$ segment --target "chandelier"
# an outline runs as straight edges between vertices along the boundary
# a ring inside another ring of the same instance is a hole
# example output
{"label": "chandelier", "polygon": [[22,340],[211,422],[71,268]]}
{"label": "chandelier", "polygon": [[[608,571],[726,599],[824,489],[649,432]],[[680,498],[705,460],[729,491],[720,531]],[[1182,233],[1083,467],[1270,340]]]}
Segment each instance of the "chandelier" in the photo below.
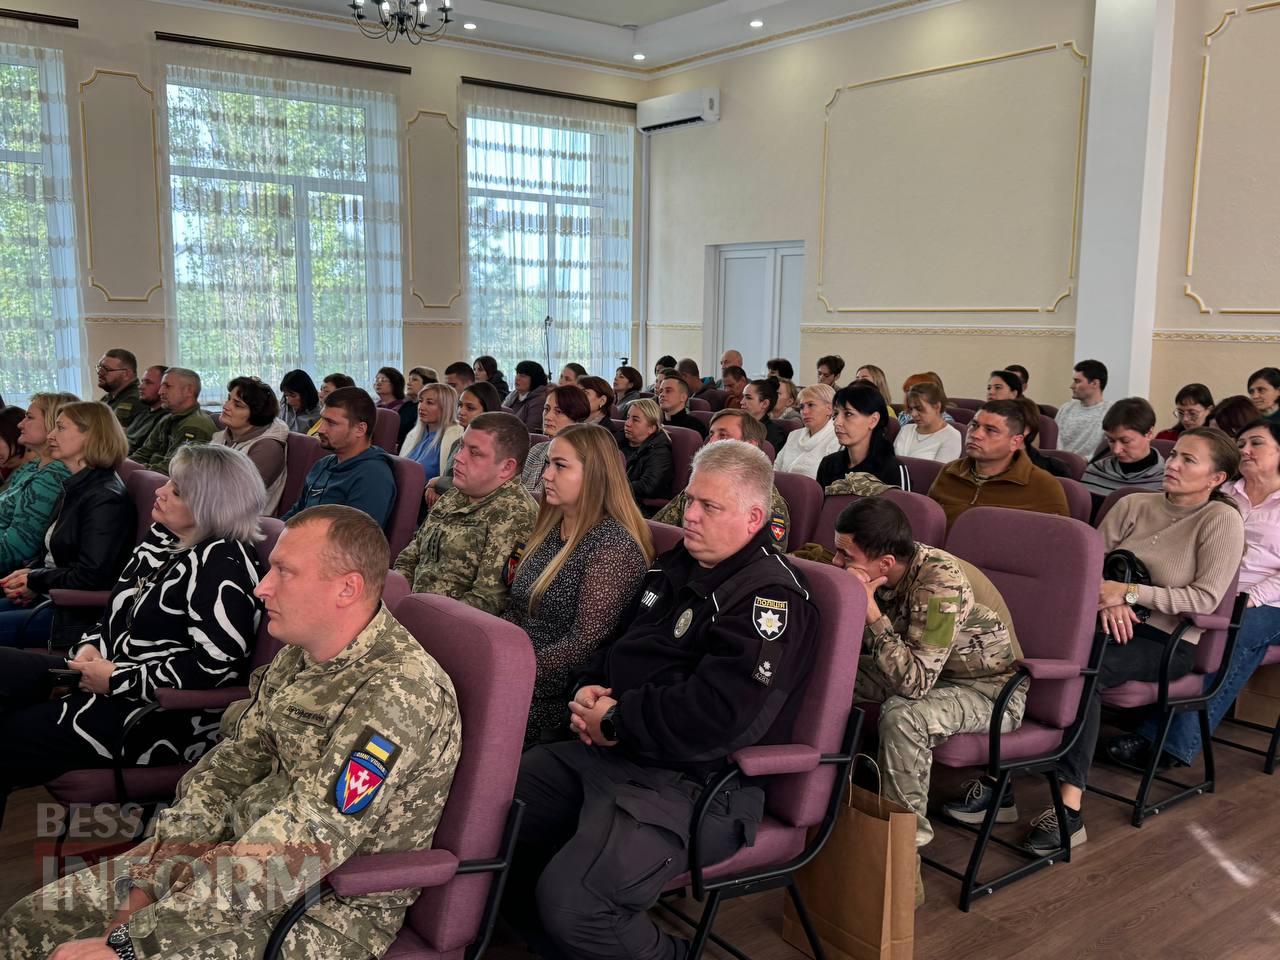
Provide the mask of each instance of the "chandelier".
{"label": "chandelier", "polygon": [[371,5],[377,18],[365,15],[366,0],[353,0],[348,5],[353,12],[354,21],[364,35],[372,39],[386,39],[390,44],[403,35],[412,45],[441,39],[452,20],[452,0],[441,0],[436,14],[438,18],[433,24],[431,4],[426,0],[372,0]]}

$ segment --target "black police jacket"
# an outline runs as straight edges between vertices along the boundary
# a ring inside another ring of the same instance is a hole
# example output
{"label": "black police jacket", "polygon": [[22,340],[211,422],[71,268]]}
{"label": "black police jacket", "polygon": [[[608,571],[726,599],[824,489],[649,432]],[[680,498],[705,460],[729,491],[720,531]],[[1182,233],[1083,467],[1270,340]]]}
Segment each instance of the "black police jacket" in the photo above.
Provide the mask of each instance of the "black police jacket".
{"label": "black police jacket", "polygon": [[711,569],[702,569],[681,544],[659,558],[643,580],[636,600],[622,622],[630,625],[613,643],[599,651],[581,672],[575,685],[598,684],[612,688],[617,704],[614,720],[619,735],[617,749],[638,763],[679,770],[701,778],[724,768],[732,752],[755,744],[788,742],[795,713],[801,708],[799,692],[808,676],[816,653],[819,617],[803,577],[774,548],[766,527],[742,550]]}

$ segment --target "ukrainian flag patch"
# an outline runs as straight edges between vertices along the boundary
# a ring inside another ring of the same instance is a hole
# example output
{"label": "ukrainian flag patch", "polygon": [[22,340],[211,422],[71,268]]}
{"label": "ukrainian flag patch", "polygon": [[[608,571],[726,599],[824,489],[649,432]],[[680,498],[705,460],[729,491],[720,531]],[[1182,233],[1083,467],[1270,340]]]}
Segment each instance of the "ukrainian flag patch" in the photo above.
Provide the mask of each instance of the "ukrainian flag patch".
{"label": "ukrainian flag patch", "polygon": [[377,733],[370,727],[366,727],[341,767],[333,787],[334,802],[339,812],[345,815],[362,817],[387,779],[401,750],[394,742]]}

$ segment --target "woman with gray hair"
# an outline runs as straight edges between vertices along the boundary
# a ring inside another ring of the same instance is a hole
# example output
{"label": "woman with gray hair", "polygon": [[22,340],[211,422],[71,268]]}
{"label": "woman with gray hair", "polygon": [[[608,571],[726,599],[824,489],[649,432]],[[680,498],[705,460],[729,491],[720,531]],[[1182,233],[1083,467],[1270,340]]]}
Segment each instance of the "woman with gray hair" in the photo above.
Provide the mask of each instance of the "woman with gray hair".
{"label": "woman with gray hair", "polygon": [[[70,769],[113,766],[117,758],[127,765],[160,765],[195,762],[213,743],[219,710],[196,716],[153,709],[158,688],[211,689],[243,684],[262,608],[253,593],[263,573],[253,545],[261,536],[259,520],[266,494],[258,469],[243,452],[225,447],[201,445],[181,448],[172,460],[169,481],[157,491],[150,532],[132,553],[112,591],[101,622],[72,648],[70,657],[0,648],[0,730],[10,738],[12,760],[0,774],[0,812],[10,790],[43,783]],[[52,689],[69,685],[79,687],[50,700]],[[66,679],[68,669],[80,677]]]}

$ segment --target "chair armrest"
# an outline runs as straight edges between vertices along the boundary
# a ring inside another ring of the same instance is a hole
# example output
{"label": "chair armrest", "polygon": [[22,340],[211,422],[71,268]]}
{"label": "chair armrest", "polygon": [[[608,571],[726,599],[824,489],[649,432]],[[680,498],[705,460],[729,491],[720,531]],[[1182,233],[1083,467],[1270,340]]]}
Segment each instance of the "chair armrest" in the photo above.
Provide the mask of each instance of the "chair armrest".
{"label": "chair armrest", "polygon": [[110,591],[104,590],[100,591],[60,588],[50,589],[49,596],[55,606],[71,608],[106,608],[110,598]]}
{"label": "chair armrest", "polygon": [[427,850],[364,855],[351,858],[325,878],[336,894],[344,897],[363,896],[409,888],[422,888],[439,886],[451,880],[456,874],[459,862],[456,856],[447,850],[431,849]]}
{"label": "chair armrest", "polygon": [[1052,659],[1039,659],[1034,658],[1015,661],[1014,667],[1025,669],[1032,679],[1049,680],[1064,680],[1078,678],[1081,674],[1079,665],[1068,661]]}
{"label": "chair armrest", "polygon": [[1194,614],[1188,618],[1195,627],[1207,630],[1227,630],[1230,625],[1230,617],[1216,614]]}
{"label": "chair armrest", "polygon": [[238,686],[206,690],[190,690],[171,688],[160,688],[155,691],[156,702],[162,708],[168,710],[185,710],[189,711],[224,708],[239,700],[246,699],[251,695],[248,687]]}
{"label": "chair armrest", "polygon": [[795,744],[747,747],[731,755],[730,759],[738,764],[744,775],[751,777],[804,773],[816,770],[820,759],[819,751],[806,745]]}

